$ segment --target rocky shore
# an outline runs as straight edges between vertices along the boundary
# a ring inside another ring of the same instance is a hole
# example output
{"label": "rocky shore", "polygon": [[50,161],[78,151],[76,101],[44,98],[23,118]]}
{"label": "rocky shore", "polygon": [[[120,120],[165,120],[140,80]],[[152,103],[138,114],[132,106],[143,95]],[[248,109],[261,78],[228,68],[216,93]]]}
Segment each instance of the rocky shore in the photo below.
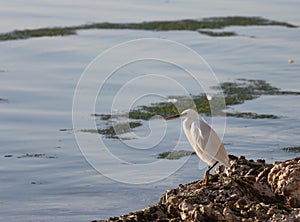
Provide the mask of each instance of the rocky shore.
{"label": "rocky shore", "polygon": [[[274,164],[268,164],[263,160],[259,159],[256,161],[246,159],[242,156],[240,157],[230,156],[231,160],[231,167],[226,169],[222,166],[218,167],[210,178],[210,186],[200,186],[201,181],[197,181],[184,185],[180,184],[176,189],[167,190],[162,196],[157,204],[148,207],[140,211],[134,212],[118,217],[113,217],[108,219],[109,222],[122,221],[171,221],[175,222],[182,221],[242,221],[246,222],[255,221],[268,221],[272,222],[291,221],[300,221],[300,156],[284,162],[277,162]],[[98,220],[98,222],[103,222],[106,220]]]}

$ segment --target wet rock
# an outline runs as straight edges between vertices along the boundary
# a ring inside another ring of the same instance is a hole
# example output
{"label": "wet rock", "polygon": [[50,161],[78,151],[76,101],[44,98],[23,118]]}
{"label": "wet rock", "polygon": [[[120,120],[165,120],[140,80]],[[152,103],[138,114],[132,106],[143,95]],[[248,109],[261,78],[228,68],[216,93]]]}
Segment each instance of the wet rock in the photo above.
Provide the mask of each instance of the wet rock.
{"label": "wet rock", "polygon": [[300,157],[290,160],[273,164],[268,164],[263,160],[247,160],[244,156],[238,157],[231,156],[231,165],[228,169],[221,166],[216,169],[208,186],[200,186],[201,181],[197,181],[187,184],[181,184],[175,189],[167,190],[160,199],[158,203],[143,210],[118,217],[109,218],[108,221],[171,221],[175,222],[180,221],[246,221],[269,221],[273,222],[286,221],[300,221]]}

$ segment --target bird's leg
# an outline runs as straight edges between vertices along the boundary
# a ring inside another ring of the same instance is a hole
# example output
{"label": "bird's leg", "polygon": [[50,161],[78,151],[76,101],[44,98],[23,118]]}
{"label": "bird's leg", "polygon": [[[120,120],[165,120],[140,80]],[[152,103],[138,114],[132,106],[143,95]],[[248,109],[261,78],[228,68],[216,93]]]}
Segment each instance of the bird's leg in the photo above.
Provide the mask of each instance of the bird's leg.
{"label": "bird's leg", "polygon": [[202,182],[203,187],[204,186],[208,185],[209,175],[209,170],[207,170],[205,174],[204,180]]}
{"label": "bird's leg", "polygon": [[204,186],[208,185],[209,178],[209,174],[210,170],[216,166],[217,163],[218,165],[218,161],[216,161],[211,167],[210,165],[207,171],[206,171],[204,179],[202,183],[203,186],[204,184]]}

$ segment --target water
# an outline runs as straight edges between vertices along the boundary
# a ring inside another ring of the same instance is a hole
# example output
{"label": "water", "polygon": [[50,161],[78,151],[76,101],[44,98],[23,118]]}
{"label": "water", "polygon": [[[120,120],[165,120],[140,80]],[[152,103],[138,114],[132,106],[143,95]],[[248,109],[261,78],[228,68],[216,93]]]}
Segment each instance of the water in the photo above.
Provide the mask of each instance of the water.
{"label": "water", "polygon": [[[157,166],[165,167],[160,170],[147,168],[144,174],[145,180],[164,178],[156,182],[136,185],[132,184],[135,178],[127,175],[122,170],[145,163],[156,163],[157,159],[152,154],[170,150],[178,142],[178,149],[191,150],[184,136],[178,139],[180,132],[180,121],[169,122],[167,127],[161,119],[151,120],[151,128],[157,131],[167,128],[167,134],[160,144],[151,149],[140,150],[145,141],[137,140],[128,140],[139,149],[129,149],[125,144],[112,140],[104,140],[105,145],[124,162],[116,166],[104,159],[98,159],[108,170],[105,175],[100,174],[86,161],[79,148],[72,130],[65,131],[60,129],[72,129],[72,101],[75,88],[80,77],[86,66],[101,52],[120,43],[134,39],[151,37],[167,39],[185,44],[203,56],[213,69],[219,81],[233,81],[237,78],[262,79],[284,90],[299,91],[300,30],[281,27],[229,27],[225,30],[234,31],[241,35],[237,37],[214,38],[201,35],[196,32],[180,31],[161,32],[122,30],[92,30],[80,31],[77,36],[30,39],[26,40],[0,42],[0,97],[9,101],[0,103],[0,139],[1,143],[0,156],[0,214],[2,220],[17,221],[89,221],[140,209],[156,202],[165,190],[203,177],[203,164],[194,156],[186,160],[163,160]],[[259,1],[240,4],[236,1],[226,4],[174,1],[155,1],[147,2],[143,5],[133,1],[112,2],[96,1],[63,1],[56,3],[49,1],[28,1],[25,6],[23,1],[13,0],[2,4],[1,9],[0,32],[26,28],[82,24],[88,22],[113,21],[141,21],[235,15],[261,16],[272,19],[300,24],[298,13],[299,5],[298,1]],[[297,154],[280,151],[282,147],[299,145],[299,96],[264,96],[229,109],[236,111],[263,113],[278,115],[284,118],[274,120],[268,119],[253,120],[232,118],[227,118],[224,139],[228,152],[254,159],[263,158],[270,162],[291,158]],[[136,76],[149,73],[177,76],[183,85],[190,85],[190,81],[182,77],[186,74],[180,69],[164,64],[150,62],[125,67],[118,73]],[[135,105],[163,100],[164,96],[183,92],[172,84],[164,84],[163,93],[138,100]],[[139,94],[151,89],[161,87],[156,81],[135,88]],[[97,102],[97,111],[109,110],[110,96],[105,99]],[[135,129],[136,136],[144,137],[150,133],[147,121],[142,128]],[[215,129],[222,134],[223,130],[222,119],[216,118]],[[116,78],[109,89],[116,90],[122,83]],[[131,180],[132,183],[120,183],[109,178]],[[187,89],[196,94],[197,86],[192,86]],[[296,63],[288,64],[287,59],[294,59]],[[128,105],[129,96],[121,101]],[[194,62],[182,58],[185,64]],[[98,148],[91,139],[91,147]],[[93,117],[87,116],[86,121],[92,121]],[[136,172],[131,174],[143,177]],[[88,138],[91,134],[82,134]],[[159,138],[155,133],[152,138]]]}

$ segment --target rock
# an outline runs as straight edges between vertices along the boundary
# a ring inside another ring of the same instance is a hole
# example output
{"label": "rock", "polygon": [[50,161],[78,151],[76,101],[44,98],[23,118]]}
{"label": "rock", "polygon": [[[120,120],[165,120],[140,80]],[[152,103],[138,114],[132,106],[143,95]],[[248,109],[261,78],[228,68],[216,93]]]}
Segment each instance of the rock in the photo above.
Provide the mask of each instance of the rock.
{"label": "rock", "polygon": [[180,184],[178,188],[167,190],[160,199],[158,203],[143,210],[118,217],[113,217],[106,220],[111,222],[118,221],[170,221],[174,222],[185,221],[233,221],[269,221],[273,222],[286,221],[300,221],[300,157],[290,160],[273,164],[268,164],[263,160],[260,159],[256,161],[248,160],[244,156],[238,157],[230,155],[231,163],[230,168],[218,167],[212,177],[208,186],[200,186],[201,181],[197,181],[187,184]]}
{"label": "rock", "polygon": [[274,167],[271,170],[268,176],[268,182],[272,188],[273,192],[277,195],[285,200],[285,201],[289,206],[299,208],[300,206],[300,157],[299,157],[292,160],[289,160],[282,163],[276,163]]}

